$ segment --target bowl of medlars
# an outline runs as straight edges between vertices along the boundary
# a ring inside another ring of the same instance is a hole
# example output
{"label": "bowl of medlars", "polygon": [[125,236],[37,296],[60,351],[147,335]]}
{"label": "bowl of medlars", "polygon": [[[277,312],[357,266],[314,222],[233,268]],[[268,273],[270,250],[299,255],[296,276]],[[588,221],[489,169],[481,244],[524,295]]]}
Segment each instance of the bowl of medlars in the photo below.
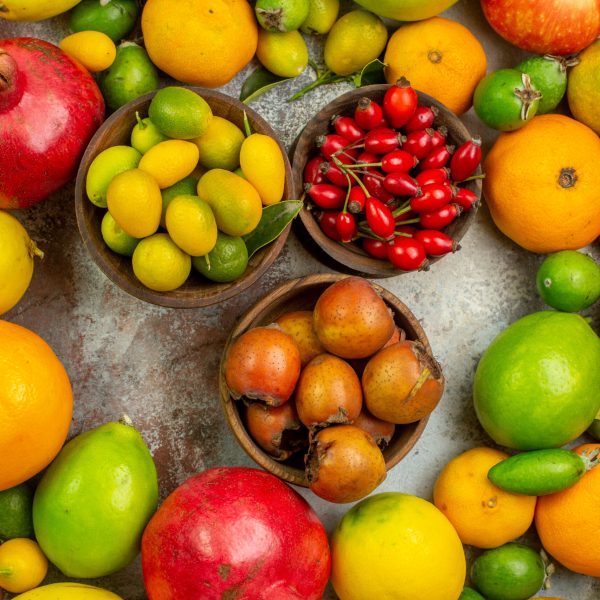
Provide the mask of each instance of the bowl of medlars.
{"label": "bowl of medlars", "polygon": [[263,468],[288,482],[309,488],[320,497],[335,503],[353,502],[369,494],[383,482],[388,471],[407,455],[422,434],[429,416],[443,396],[444,380],[441,368],[434,358],[425,332],[407,306],[387,290],[360,277],[331,274],[321,274],[288,281],[265,296],[242,317],[229,336],[220,366],[220,388],[222,404],[230,427],[241,447]]}
{"label": "bowl of medlars", "polygon": [[457,116],[434,98],[414,89],[403,79],[394,85],[373,85],[348,92],[324,107],[306,126],[297,140],[292,165],[295,176],[297,198],[304,194],[305,203],[300,215],[303,226],[318,248],[347,271],[375,277],[389,277],[417,270],[428,270],[432,265],[460,248],[460,241],[474,220],[481,196],[481,139],[472,136]]}
{"label": "bowl of medlars", "polygon": [[133,100],[113,113],[103,124],[89,143],[80,165],[76,181],[75,196],[77,222],[84,245],[94,261],[109,279],[128,293],[147,302],[174,308],[202,307],[223,301],[243,291],[264,274],[282,250],[293,218],[301,207],[299,202],[287,201],[293,197],[292,172],[285,150],[271,126],[257,113],[237,100],[220,92],[195,87],[169,86]]}

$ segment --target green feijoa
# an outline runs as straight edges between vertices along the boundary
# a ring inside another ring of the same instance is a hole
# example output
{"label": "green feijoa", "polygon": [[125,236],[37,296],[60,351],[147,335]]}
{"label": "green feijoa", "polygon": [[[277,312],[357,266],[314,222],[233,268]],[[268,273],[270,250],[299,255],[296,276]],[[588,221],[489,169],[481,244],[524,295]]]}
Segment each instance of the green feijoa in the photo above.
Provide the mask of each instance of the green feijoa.
{"label": "green feijoa", "polygon": [[541,95],[532,83],[528,75],[515,69],[500,69],[489,74],[480,81],[475,91],[473,102],[475,111],[481,120],[490,127],[502,131],[513,131],[525,125],[537,112]]}
{"label": "green feijoa", "polygon": [[200,272],[203,276],[212,281],[223,283],[231,282],[241,277],[247,268],[248,260],[248,253],[246,245],[241,237],[230,236],[219,231],[217,237],[217,241],[213,249],[205,256],[192,257],[192,263],[195,269]]}
{"label": "green feijoa", "polygon": [[113,111],[144,94],[157,89],[159,85],[158,73],[144,48],[132,42],[123,42],[118,46],[115,60],[109,69],[102,74],[100,81],[100,87],[108,108]]}
{"label": "green feijoa", "polygon": [[541,496],[551,494],[567,488],[575,484],[587,471],[598,464],[597,456],[598,452],[593,455],[579,455],[571,451],[559,448],[538,450],[518,454],[504,460],[492,467],[488,473],[488,477],[493,484],[512,493],[533,496]]}
{"label": "green feijoa", "polygon": [[170,139],[159,130],[149,117],[142,119],[136,110],[136,117],[137,123],[133,128],[131,134],[131,146],[143,154],[157,144],[168,139]]}
{"label": "green feijoa", "polygon": [[458,599],[459,600],[486,600],[478,592],[473,589],[469,587],[465,587],[462,592]]}
{"label": "green feijoa", "polygon": [[257,0],[255,7],[255,11],[258,22],[265,30],[273,32],[286,32],[298,30],[307,17],[309,12],[309,0]]}
{"label": "green feijoa", "polygon": [[139,13],[139,8],[137,0],[83,0],[74,7],[70,14],[69,23],[70,28],[73,32],[77,32],[90,30],[104,33],[117,43],[129,34],[135,26]]}
{"label": "green feijoa", "polygon": [[171,201],[176,197],[180,195],[195,195],[198,181],[194,176],[190,175],[170,186],[161,190],[162,201],[163,205],[160,223],[161,227],[166,228],[165,215],[166,217],[166,211]]}
{"label": "green feijoa", "polygon": [[471,574],[471,580],[479,592],[488,600],[527,600],[536,594],[542,587],[546,576],[544,563],[540,555],[531,548],[521,544],[512,542],[496,548],[486,551],[478,557],[472,565]]}

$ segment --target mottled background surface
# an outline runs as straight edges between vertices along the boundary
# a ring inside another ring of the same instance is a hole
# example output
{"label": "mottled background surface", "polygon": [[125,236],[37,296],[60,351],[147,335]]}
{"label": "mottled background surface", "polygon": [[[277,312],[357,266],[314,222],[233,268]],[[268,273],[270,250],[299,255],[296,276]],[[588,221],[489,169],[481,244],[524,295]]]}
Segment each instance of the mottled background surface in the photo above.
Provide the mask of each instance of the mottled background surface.
{"label": "mottled background surface", "polygon": [[[38,264],[30,290],[21,303],[4,317],[33,329],[50,343],[70,373],[75,395],[75,410],[71,436],[128,413],[141,431],[157,462],[162,499],[190,475],[218,465],[254,465],[233,439],[221,410],[218,392],[218,365],[227,335],[239,315],[280,282],[296,277],[332,270],[305,248],[302,229],[295,228],[276,263],[253,287],[227,302],[205,309],[179,310],[160,308],[135,299],[113,285],[94,264],[83,247],[75,221],[72,183],[40,206],[17,214],[47,256]],[[431,498],[433,483],[446,461],[470,447],[492,443],[477,422],[472,405],[471,384],[478,359],[494,337],[509,324],[525,314],[545,308],[535,292],[535,271],[543,258],[520,249],[498,232],[483,206],[457,254],[446,257],[426,273],[416,273],[377,281],[407,304],[424,326],[437,359],[443,364],[447,382],[446,393],[418,444],[403,462],[393,469],[377,491],[397,490]],[[312,115],[351,86],[345,84],[323,87],[294,103],[285,102],[290,95],[312,79],[309,72],[259,98],[252,106],[277,129],[288,149]],[[484,44],[491,69],[516,65],[524,54],[499,38],[485,22],[477,0],[462,0],[444,15],[466,24]],[[600,580],[574,575],[558,567],[552,593],[573,600],[592,600],[600,597]],[[0,22],[0,38],[27,35],[57,42],[68,33],[64,16],[34,24]],[[128,600],[145,599],[139,561],[113,576],[90,582],[115,591]],[[330,531],[349,507],[330,504],[301,489]],[[462,118],[471,132],[482,136],[488,149],[496,134],[482,125],[471,111]],[[222,90],[236,98],[251,65]],[[313,41],[310,54],[320,60],[322,41]],[[600,325],[600,310],[597,306],[591,313],[597,332]],[[47,581],[65,580],[54,571]],[[598,260],[600,248],[597,242],[591,250]],[[324,599],[336,598],[329,591]]]}

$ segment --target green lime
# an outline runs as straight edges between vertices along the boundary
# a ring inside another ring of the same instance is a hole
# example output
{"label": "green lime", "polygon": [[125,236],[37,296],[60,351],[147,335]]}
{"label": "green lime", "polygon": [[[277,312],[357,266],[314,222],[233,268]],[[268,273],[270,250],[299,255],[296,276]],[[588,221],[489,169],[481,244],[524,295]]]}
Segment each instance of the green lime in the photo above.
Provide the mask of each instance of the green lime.
{"label": "green lime", "polygon": [[190,175],[171,186],[161,190],[162,202],[163,205],[160,224],[162,228],[166,228],[165,215],[166,217],[166,211],[170,203],[176,196],[183,195],[196,195],[196,191],[198,180],[192,175]]}
{"label": "green lime", "polygon": [[204,256],[214,248],[217,240],[217,227],[214,214],[208,203],[195,195],[178,195],[170,202],[166,212],[165,222],[167,230],[172,240],[185,252],[193,257]]}
{"label": "green lime", "polygon": [[108,35],[116,43],[123,39],[131,32],[135,25],[139,14],[138,2],[134,0],[83,0],[70,12],[69,23],[70,28],[73,32],[88,31],[99,31]]}
{"label": "green lime", "polygon": [[478,592],[469,587],[465,587],[462,592],[458,600],[486,600]]}
{"label": "green lime", "polygon": [[596,440],[600,441],[600,413],[599,413],[592,423],[590,427],[589,426],[588,431]]}
{"label": "green lime", "polygon": [[107,211],[102,220],[101,225],[101,233],[104,240],[107,245],[112,251],[124,256],[131,256],[140,240],[129,235],[118,225],[110,213]]}
{"label": "green lime", "polygon": [[149,116],[161,132],[169,137],[177,139],[192,139],[201,136],[207,129],[212,118],[212,110],[206,101],[199,95],[189,89],[173,86],[168,86],[158,91],[151,101],[148,111]]}
{"label": "green lime", "polygon": [[97,155],[92,162],[88,170],[86,178],[86,193],[91,202],[97,206],[102,208],[106,208],[107,204],[106,196],[108,187],[114,176],[120,173],[137,167],[142,155],[135,149],[129,146],[117,145],[106,149]]}
{"label": "green lime", "polygon": [[592,257],[576,251],[566,250],[552,254],[545,258],[538,270],[536,278],[537,288],[544,302],[555,309],[567,312],[577,312],[585,309],[597,301],[600,297],[600,267]]}
{"label": "green lime", "polygon": [[33,537],[32,506],[33,500],[33,490],[26,484],[21,484],[12,488],[0,491],[0,540],[6,540],[16,538],[28,538]]}
{"label": "green lime", "polygon": [[228,170],[233,170],[240,166],[240,150],[245,138],[244,133],[234,124],[228,120],[217,116],[213,116],[205,132],[198,138],[194,140],[199,150],[200,154],[199,163],[207,169],[220,168]]}
{"label": "green lime", "polygon": [[600,409],[600,340],[584,318],[576,314],[553,311],[543,311],[528,315],[512,324],[495,338],[483,355],[476,370],[473,391],[475,410],[484,429],[498,444],[520,450],[532,450],[562,446],[582,434],[589,426]]}
{"label": "green lime", "polygon": [[141,240],[134,252],[132,259],[133,271],[138,280],[147,287],[153,290],[162,292],[174,290],[181,286],[186,280],[191,270],[191,258],[176,245],[166,233],[158,233]]}
{"label": "green lime", "polygon": [[305,69],[309,61],[308,51],[305,40],[298,31],[282,32],[269,32],[261,29],[259,32],[256,56],[265,68],[272,73],[281,77],[292,78],[301,74]]}
{"label": "green lime", "polygon": [[131,145],[142,154],[146,153],[151,148],[159,143],[168,139],[170,139],[159,131],[159,130],[149,117],[142,119],[136,110],[136,117],[137,123],[133,128],[131,134]]}
{"label": "green lime", "polygon": [[301,31],[305,33],[314,35],[324,34],[328,33],[337,19],[340,7],[340,0],[309,0],[309,10],[308,15],[301,26]]}
{"label": "green lime", "polygon": [[248,260],[248,253],[246,245],[241,237],[230,236],[219,231],[215,247],[205,256],[192,258],[192,263],[195,269],[208,279],[215,282],[224,283],[233,281],[241,277],[247,268]]}
{"label": "green lime", "polygon": [[545,579],[545,567],[541,556],[530,547],[516,543],[509,543],[497,548],[486,551],[476,559],[472,566],[471,573],[471,578],[476,588],[489,600],[527,600],[541,589]]}
{"label": "green lime", "polygon": [[286,32],[298,30],[307,17],[309,12],[309,0],[257,0],[255,7],[255,11],[258,22],[265,30],[273,32]]}
{"label": "green lime", "polygon": [[566,92],[567,86],[567,67],[570,63],[565,58],[547,55],[543,56],[534,56],[525,60],[516,67],[516,69],[529,75],[534,86],[542,94],[536,114],[541,115],[549,112],[555,109],[561,101]]}

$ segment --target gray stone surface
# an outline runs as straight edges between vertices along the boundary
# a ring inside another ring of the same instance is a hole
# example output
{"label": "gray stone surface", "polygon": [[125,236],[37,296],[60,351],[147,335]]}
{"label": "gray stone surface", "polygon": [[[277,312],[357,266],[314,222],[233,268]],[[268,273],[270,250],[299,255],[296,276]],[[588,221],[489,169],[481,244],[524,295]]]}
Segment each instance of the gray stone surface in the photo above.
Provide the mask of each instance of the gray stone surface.
{"label": "gray stone surface", "polygon": [[[152,306],[127,295],[108,280],[86,254],[77,230],[73,205],[73,185],[69,185],[40,206],[17,213],[47,256],[38,264],[30,290],[22,302],[6,318],[35,330],[51,344],[66,366],[74,386],[75,410],[71,436],[128,412],[148,442],[158,466],[162,499],[189,476],[206,468],[223,465],[253,465],[234,440],[222,414],[218,394],[217,371],[226,336],[240,314],[279,283],[294,277],[332,270],[320,262],[303,246],[300,229],[293,231],[280,258],[260,281],[240,296],[208,309],[178,311]],[[378,282],[402,299],[421,321],[448,381],[443,401],[433,414],[422,438],[406,459],[393,469],[377,491],[403,491],[431,499],[433,483],[447,460],[470,447],[492,444],[477,422],[472,406],[471,385],[477,361],[492,339],[511,322],[528,313],[545,308],[536,294],[534,276],[542,257],[524,251],[499,233],[483,206],[457,254],[446,257],[426,273],[408,274]],[[287,148],[315,112],[351,87],[345,84],[321,88],[292,105],[285,100],[312,77],[307,73],[262,97],[252,105],[279,131]],[[487,51],[490,69],[516,65],[524,54],[501,40],[486,24],[477,0],[462,0],[445,15],[464,23],[479,37]],[[592,600],[600,597],[600,580],[573,574],[558,567],[552,594],[575,600]],[[28,35],[57,42],[67,33],[66,20],[62,17],[33,24],[0,22],[0,37]],[[139,561],[113,576],[91,582],[121,594],[127,600],[141,600],[144,596]],[[330,532],[348,507],[323,502],[305,490],[298,490],[312,504]],[[468,129],[483,136],[487,150],[496,135],[479,122],[472,111],[463,117]],[[222,90],[236,97],[250,67]],[[600,310],[597,306],[590,314],[598,331]],[[311,51],[318,60],[322,43],[313,41]],[[65,580],[53,571],[47,581]],[[598,242],[589,250],[599,258]],[[329,590],[324,598],[331,600],[336,596]],[[535,534],[528,538],[537,545]]]}

